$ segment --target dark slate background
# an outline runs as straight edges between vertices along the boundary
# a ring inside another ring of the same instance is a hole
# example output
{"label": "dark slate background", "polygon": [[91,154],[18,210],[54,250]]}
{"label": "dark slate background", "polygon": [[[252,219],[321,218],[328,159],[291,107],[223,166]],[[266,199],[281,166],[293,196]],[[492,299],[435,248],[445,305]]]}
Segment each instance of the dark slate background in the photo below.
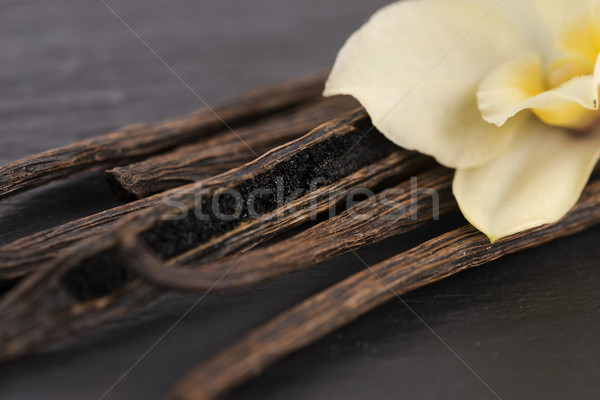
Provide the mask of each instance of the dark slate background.
{"label": "dark slate background", "polygon": [[[575,236],[464,273],[405,296],[405,300],[432,329],[435,335],[398,300],[390,302],[314,345],[291,356],[233,393],[231,399],[504,399],[600,399],[600,271],[598,267],[600,227]],[[99,0],[0,0],[0,162],[4,163],[34,153],[99,134],[126,123],[157,120],[196,110],[202,105]],[[143,0],[107,0],[117,13],[207,102],[222,100],[244,89],[304,74],[329,66],[346,37],[386,0]],[[105,398],[110,399],[159,399],[180,375],[245,332],[306,297],[361,269],[361,263],[349,254],[312,269],[250,289],[207,296],[158,343]],[[0,399],[99,399],[199,297],[173,294],[122,320],[23,359],[0,366]],[[109,193],[100,173],[60,183],[0,202],[0,243],[118,204]],[[360,252],[372,264],[462,222],[454,218]]]}

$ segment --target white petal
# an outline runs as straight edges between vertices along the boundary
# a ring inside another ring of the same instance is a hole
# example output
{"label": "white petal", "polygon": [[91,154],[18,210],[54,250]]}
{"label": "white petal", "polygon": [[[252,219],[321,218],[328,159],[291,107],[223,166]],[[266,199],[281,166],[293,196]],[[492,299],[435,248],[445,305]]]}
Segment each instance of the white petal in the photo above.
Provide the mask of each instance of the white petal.
{"label": "white petal", "polygon": [[450,167],[469,167],[479,165],[491,159],[510,143],[515,126],[507,126],[501,129],[483,121],[476,104],[476,91],[479,83],[493,67],[528,50],[523,39],[509,22],[491,8],[487,8],[471,0],[427,0],[423,1],[403,1],[386,7],[375,14],[370,21],[352,36],[339,53],[326,87],[325,95],[348,94],[357,98],[367,110],[375,126],[398,145],[434,156],[441,163]]}
{"label": "white petal", "polygon": [[598,88],[600,81],[600,56],[593,75],[577,76],[555,89],[544,91],[541,56],[533,55],[527,57],[507,62],[492,72],[481,84],[477,94],[479,108],[484,119],[489,122],[501,126],[509,119],[521,111],[528,109],[534,109],[539,116],[546,122],[556,125],[573,128],[578,128],[588,125],[591,119],[597,118],[597,114],[585,112],[588,110],[598,110],[599,105]]}
{"label": "white petal", "polygon": [[506,151],[489,163],[477,168],[456,170],[453,186],[454,194],[465,217],[477,228],[489,236],[492,241],[521,231],[557,221],[565,215],[577,201],[600,155],[600,131],[586,138],[576,136],[564,130],[545,125],[532,117]]}

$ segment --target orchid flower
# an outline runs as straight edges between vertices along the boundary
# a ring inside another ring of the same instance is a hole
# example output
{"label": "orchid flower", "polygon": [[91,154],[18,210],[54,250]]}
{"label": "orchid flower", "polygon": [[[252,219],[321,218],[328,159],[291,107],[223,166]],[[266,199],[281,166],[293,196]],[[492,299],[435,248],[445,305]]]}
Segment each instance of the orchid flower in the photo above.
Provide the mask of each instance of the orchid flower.
{"label": "orchid flower", "polygon": [[325,89],[325,95],[349,94],[359,100],[370,116],[375,127],[399,146],[431,155],[442,165],[456,169],[452,190],[462,212],[469,222],[489,237],[491,241],[561,219],[577,201],[600,156],[600,118],[598,89],[600,80],[600,1],[590,0],[408,0],[391,4],[379,11],[361,28],[350,37],[338,55]]}

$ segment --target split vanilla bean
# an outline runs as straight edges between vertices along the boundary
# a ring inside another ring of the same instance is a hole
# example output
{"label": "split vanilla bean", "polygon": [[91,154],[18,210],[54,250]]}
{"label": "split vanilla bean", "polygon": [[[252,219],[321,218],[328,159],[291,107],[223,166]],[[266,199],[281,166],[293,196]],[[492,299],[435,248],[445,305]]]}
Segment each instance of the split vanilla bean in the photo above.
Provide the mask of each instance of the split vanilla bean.
{"label": "split vanilla bean", "polygon": [[240,127],[235,133],[225,132],[208,141],[184,146],[161,155],[151,157],[143,161],[111,169],[104,173],[116,193],[124,200],[140,199],[169,189],[213,176],[250,161],[274,147],[303,135],[322,124],[357,107],[359,102],[348,96],[337,96],[332,98],[321,98],[258,122]]}
{"label": "split vanilla bean", "polygon": [[23,158],[0,167],[0,199],[58,180],[84,173],[95,171],[140,160],[183,144],[202,139],[218,132],[259,118],[320,97],[327,73],[320,73],[310,77],[275,85],[252,91],[215,107],[203,109],[193,114],[155,123],[130,125],[108,134]]}
{"label": "split vanilla bean", "polygon": [[[205,265],[173,268],[167,268],[132,234],[123,236],[119,253],[122,264],[143,280],[167,289],[178,290],[221,290],[249,286],[271,278],[305,268],[358,248],[376,243],[390,237],[404,234],[446,213],[457,210],[457,206],[451,192],[452,171],[442,168],[437,168],[418,175],[418,189],[412,180],[386,190],[377,196],[361,202],[340,214],[281,242],[249,252],[240,257],[228,257]],[[230,270],[235,262],[236,268]]]}
{"label": "split vanilla bean", "polygon": [[464,270],[486,264],[503,256],[537,246],[559,238],[575,234],[600,223],[600,181],[595,181],[588,185],[576,206],[559,222],[520,233],[491,244],[487,237],[471,226],[466,226],[447,233],[356,274],[293,307],[252,332],[199,367],[193,370],[175,386],[168,398],[172,400],[207,400],[219,397],[256,375],[282,358],[312,343],[354,320],[365,313],[393,298],[420,287],[435,282]]}
{"label": "split vanilla bean", "polygon": [[[123,266],[118,253],[119,239],[123,231],[135,231],[140,239],[168,265],[195,262],[199,260],[213,261],[221,257],[244,252],[256,244],[305,221],[339,201],[350,190],[357,187],[372,187],[392,179],[405,179],[431,165],[431,159],[397,148],[375,130],[362,109],[346,117],[335,120],[299,139],[266,154],[252,163],[200,183],[171,191],[168,203],[160,203],[138,212],[119,223],[118,227],[74,245],[48,268],[25,279],[0,300],[0,319],[5,322],[5,329],[0,331],[0,358],[10,358],[91,328],[146,303],[161,293],[159,289],[139,281]],[[226,192],[234,189],[246,200],[255,189],[264,190],[254,206],[263,215],[256,219],[250,218],[247,208],[243,208],[237,219],[227,221],[216,217],[207,205],[218,196],[217,207],[225,211],[233,206]],[[194,211],[199,208],[206,211],[208,219],[200,219]],[[281,206],[277,203],[279,179],[284,202]],[[189,211],[180,219],[183,205]],[[316,178],[321,186],[312,187]],[[165,219],[166,215],[176,219]]]}
{"label": "split vanilla bean", "polygon": [[[62,251],[83,239],[108,230],[122,218],[132,213],[160,203],[164,196],[158,195],[108,210],[55,227],[40,232],[0,247],[0,282],[22,277],[33,271],[44,269],[54,260],[60,257]],[[308,132],[325,119],[329,120],[355,103],[351,98],[341,97],[317,100],[315,105],[302,106],[297,110],[274,116],[256,124],[249,128],[243,128],[239,131],[249,139],[255,134],[268,142],[272,137],[299,136],[304,128]],[[154,176],[171,173],[195,177],[210,171],[217,173],[230,166],[236,167],[242,164],[242,160],[238,159],[239,163],[233,165],[231,157],[228,164],[222,165],[222,158],[232,152],[226,143],[235,148],[242,146],[245,152],[242,157],[255,157],[244,145],[244,144],[232,135],[223,134],[205,143],[198,145],[202,148],[195,154],[175,155],[176,160],[169,160],[170,156],[153,165],[159,165],[162,172],[154,171]],[[169,170],[173,163],[189,163],[186,170]],[[175,180],[166,177],[160,185],[174,184]],[[140,176],[137,182],[149,180]],[[142,168],[146,168],[147,164],[141,163]],[[292,132],[288,132],[288,123]],[[328,112],[332,114],[326,119]],[[145,169],[145,173],[153,173]],[[312,122],[313,117],[318,120]],[[171,196],[169,192],[165,196]]]}

